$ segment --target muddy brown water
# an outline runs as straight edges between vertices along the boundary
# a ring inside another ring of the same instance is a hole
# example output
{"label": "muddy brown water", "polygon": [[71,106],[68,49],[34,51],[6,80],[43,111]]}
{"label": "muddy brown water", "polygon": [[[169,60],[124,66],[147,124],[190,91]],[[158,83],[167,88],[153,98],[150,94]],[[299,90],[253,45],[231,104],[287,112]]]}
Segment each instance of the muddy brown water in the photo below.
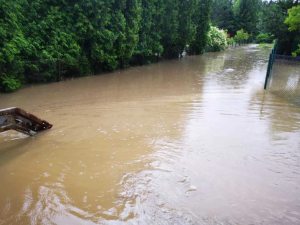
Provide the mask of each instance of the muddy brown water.
{"label": "muddy brown water", "polygon": [[0,95],[0,108],[16,106],[23,108],[54,124],[53,129],[33,138],[14,132],[0,133],[0,224],[151,224],[300,224],[300,108],[263,90],[267,62],[270,49],[258,49],[251,45],[221,52],[187,57],[182,60],[173,60],[142,67],[136,67],[104,75],[89,77],[23,89],[11,94]]}

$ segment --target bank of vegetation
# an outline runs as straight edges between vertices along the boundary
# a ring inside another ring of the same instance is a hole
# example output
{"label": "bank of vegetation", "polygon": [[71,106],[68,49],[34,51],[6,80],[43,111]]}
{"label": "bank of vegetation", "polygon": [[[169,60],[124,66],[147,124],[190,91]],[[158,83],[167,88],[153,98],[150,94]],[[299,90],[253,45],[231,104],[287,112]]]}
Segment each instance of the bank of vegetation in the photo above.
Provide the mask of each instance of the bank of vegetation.
{"label": "bank of vegetation", "polygon": [[[190,46],[190,54],[200,54],[204,52],[207,40],[207,33],[209,29],[210,16],[212,0],[191,0],[187,1],[175,0],[74,0],[0,0],[0,65],[21,62],[29,62],[7,68],[3,66],[2,76],[0,86],[1,91],[6,91],[17,88],[22,84],[34,82],[35,76],[30,76],[38,71],[43,71],[43,80],[47,82],[54,79],[53,73],[55,66],[51,61],[68,58],[71,65],[80,60],[80,71],[75,75],[80,76],[93,73],[96,67],[98,73],[105,71],[110,71],[120,68],[125,68],[133,64],[141,64],[148,60],[155,55],[161,55],[167,58],[177,57],[183,52],[186,45]],[[65,76],[73,75],[66,72]]]}
{"label": "bank of vegetation", "polygon": [[[298,44],[300,44],[300,31],[293,25],[289,30],[289,23],[295,25],[300,23],[299,8],[299,0],[272,0],[268,1],[256,0],[213,0],[211,19],[213,25],[225,30],[233,37],[236,35],[239,30],[243,29],[243,31],[249,34],[249,38],[257,43],[272,43],[276,38],[278,41],[277,53],[286,55],[299,54],[298,48]],[[230,41],[238,40],[240,38],[234,38]],[[286,20],[290,15],[291,19]]]}
{"label": "bank of vegetation", "polygon": [[[57,60],[62,58],[62,76],[67,77],[81,76],[124,68],[134,65],[140,65],[154,61],[159,57],[170,58],[179,57],[185,50],[190,54],[201,54],[207,51],[222,51],[230,43],[256,39],[259,43],[271,42],[275,39],[279,39],[279,47],[288,44],[293,45],[299,31],[295,29],[288,29],[288,24],[283,23],[288,16],[287,10],[298,4],[298,1],[288,0],[265,2],[261,0],[103,0],[58,0],[0,0],[0,92],[12,91],[27,83],[56,81]],[[293,50],[285,50],[287,54],[291,54]]]}

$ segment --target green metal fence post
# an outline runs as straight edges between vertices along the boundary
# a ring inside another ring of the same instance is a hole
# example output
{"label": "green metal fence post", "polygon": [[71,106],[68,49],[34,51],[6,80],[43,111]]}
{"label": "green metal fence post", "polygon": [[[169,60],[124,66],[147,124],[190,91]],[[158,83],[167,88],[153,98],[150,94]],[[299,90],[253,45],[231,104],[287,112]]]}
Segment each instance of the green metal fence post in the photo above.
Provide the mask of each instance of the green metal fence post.
{"label": "green metal fence post", "polygon": [[270,77],[271,72],[273,68],[274,63],[276,58],[277,48],[278,41],[276,40],[274,47],[272,50],[272,51],[269,58],[268,67],[265,81],[264,88],[266,90],[269,77]]}
{"label": "green metal fence post", "polygon": [[266,77],[265,81],[264,88],[266,91],[269,76],[270,74],[270,69],[271,71],[270,67],[272,59],[272,54],[270,54],[268,66]]}
{"label": "green metal fence post", "polygon": [[275,61],[276,56],[276,52],[274,48],[273,50],[272,59],[271,69],[272,69]]}

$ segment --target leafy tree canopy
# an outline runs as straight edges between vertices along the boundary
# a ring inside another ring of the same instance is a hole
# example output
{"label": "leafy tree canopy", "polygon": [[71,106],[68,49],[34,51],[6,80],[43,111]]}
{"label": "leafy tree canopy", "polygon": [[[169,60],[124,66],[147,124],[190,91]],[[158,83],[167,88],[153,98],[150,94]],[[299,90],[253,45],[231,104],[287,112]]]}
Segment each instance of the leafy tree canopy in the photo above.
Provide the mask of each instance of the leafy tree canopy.
{"label": "leafy tree canopy", "polygon": [[300,4],[299,6],[295,6],[292,8],[288,10],[289,17],[285,20],[285,24],[288,24],[289,26],[289,30],[292,31],[296,30],[300,30]]}

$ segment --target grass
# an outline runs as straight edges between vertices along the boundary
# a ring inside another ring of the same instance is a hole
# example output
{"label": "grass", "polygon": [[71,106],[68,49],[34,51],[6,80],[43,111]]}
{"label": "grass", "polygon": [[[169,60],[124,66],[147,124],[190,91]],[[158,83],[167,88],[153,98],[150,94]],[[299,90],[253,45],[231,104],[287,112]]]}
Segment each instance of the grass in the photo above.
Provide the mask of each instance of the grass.
{"label": "grass", "polygon": [[273,48],[274,48],[275,44],[269,44],[268,47]]}

